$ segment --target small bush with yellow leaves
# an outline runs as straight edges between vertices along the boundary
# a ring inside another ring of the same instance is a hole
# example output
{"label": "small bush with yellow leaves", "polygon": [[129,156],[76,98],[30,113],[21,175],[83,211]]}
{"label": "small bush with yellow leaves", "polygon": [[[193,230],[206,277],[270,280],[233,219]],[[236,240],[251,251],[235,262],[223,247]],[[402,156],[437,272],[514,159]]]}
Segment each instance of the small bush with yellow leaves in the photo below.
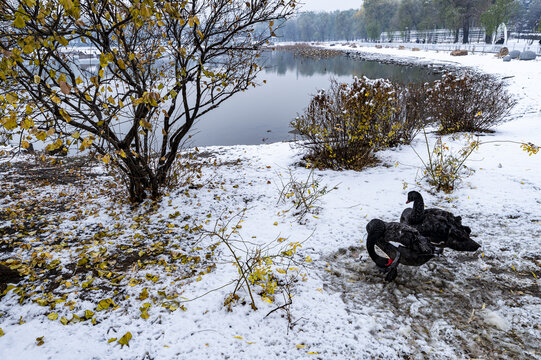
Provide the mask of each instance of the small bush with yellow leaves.
{"label": "small bush with yellow leaves", "polygon": [[309,151],[306,158],[313,166],[337,169],[354,169],[359,170],[375,161],[374,153],[384,148],[410,143],[418,132],[424,119],[424,87],[413,86],[403,87],[382,79],[374,80],[356,77],[352,84],[339,83],[333,79],[329,91],[321,91],[313,97],[305,113],[292,121],[291,125],[300,137],[299,144]]}

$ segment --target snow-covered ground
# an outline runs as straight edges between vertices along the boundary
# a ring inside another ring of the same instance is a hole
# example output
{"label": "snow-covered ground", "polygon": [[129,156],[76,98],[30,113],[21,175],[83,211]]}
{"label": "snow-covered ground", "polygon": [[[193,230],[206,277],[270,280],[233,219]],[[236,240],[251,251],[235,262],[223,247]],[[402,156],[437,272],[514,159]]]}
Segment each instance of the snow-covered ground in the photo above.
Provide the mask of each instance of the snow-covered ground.
{"label": "snow-covered ground", "polygon": [[[361,171],[315,171],[319,184],[336,188],[321,198],[319,213],[298,222],[289,205],[279,201],[281,183],[289,181],[289,168],[297,179],[307,179],[311,171],[295,165],[303,154],[290,142],[256,146],[210,147],[200,150],[221,165],[205,168],[201,188],[173,191],[160,202],[158,210],[150,215],[149,225],[167,219],[175,232],[181,231],[187,214],[211,231],[216,217],[230,217],[247,207],[238,235],[253,244],[301,242],[296,257],[300,274],[292,289],[292,305],[270,312],[285,303],[280,296],[271,304],[256,296],[257,312],[238,302],[229,313],[223,303],[235,285],[222,287],[238,276],[224,245],[217,247],[216,268],[197,280],[176,285],[165,269],[152,269],[161,279],[150,282],[147,270],[132,269],[121,284],[129,290],[121,307],[98,313],[96,326],[87,321],[64,324],[47,318],[52,309],[30,302],[18,306],[19,296],[10,291],[0,301],[0,327],[6,335],[0,337],[0,359],[301,359],[405,359],[541,359],[541,351],[541,183],[541,154],[530,156],[516,144],[503,142],[482,145],[466,164],[475,170],[452,194],[433,193],[421,178],[421,163],[410,146],[379,152],[380,165]],[[365,251],[365,224],[372,218],[398,222],[409,190],[421,190],[429,207],[440,207],[461,215],[482,247],[476,253],[460,253],[449,250],[420,268],[399,267],[398,280],[387,285]],[[342,48],[346,50],[399,58],[406,62],[437,63],[470,67],[503,78],[518,102],[506,122],[496,128],[496,132],[482,137],[488,141],[523,141],[541,144],[541,61],[513,61],[507,64],[491,55],[478,54],[455,58],[446,53],[370,48]],[[106,212],[110,202],[95,192],[89,205],[96,216],[61,224],[65,228],[109,226],[116,215]],[[158,290],[179,291],[185,310],[168,311],[158,305]],[[67,299],[78,299],[73,311],[59,304],[54,311],[60,316],[96,308],[98,296],[79,299],[73,293]],[[152,306],[147,320],[140,317],[142,304],[136,298],[148,286]],[[426,145],[421,135],[412,144],[419,154],[426,157]],[[48,187],[51,198],[69,190],[69,184]],[[181,249],[196,246],[195,239],[173,238]],[[11,254],[0,252],[0,260],[26,256],[23,249],[15,249]],[[119,338],[129,331],[132,335],[128,348],[108,339]],[[124,206],[121,217],[129,221],[139,213]],[[122,241],[137,231],[139,225],[127,228],[119,237]],[[6,195],[0,202],[4,209],[17,200]],[[141,272],[143,280],[127,288],[128,277],[137,278]],[[463,141],[446,137],[446,143],[459,148]],[[76,243],[72,249],[62,250],[65,257],[79,250]],[[204,248],[213,242],[207,237],[196,245]],[[110,239],[108,243],[112,247],[118,239]],[[238,293],[248,300],[247,292]],[[88,253],[95,248],[87,244]]]}

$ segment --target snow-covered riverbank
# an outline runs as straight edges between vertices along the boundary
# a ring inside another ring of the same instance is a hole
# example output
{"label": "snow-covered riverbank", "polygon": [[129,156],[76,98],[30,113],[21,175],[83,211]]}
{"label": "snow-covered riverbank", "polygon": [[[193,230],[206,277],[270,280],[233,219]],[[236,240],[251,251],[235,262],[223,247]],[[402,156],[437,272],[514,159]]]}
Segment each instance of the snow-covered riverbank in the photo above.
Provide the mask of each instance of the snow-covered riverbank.
{"label": "snow-covered riverbank", "polygon": [[[311,171],[295,165],[303,154],[290,142],[255,146],[211,147],[201,150],[222,165],[211,168],[204,176],[214,186],[175,191],[163,199],[150,223],[169,218],[179,231],[184,215],[214,219],[221,215],[247,208],[239,235],[251,242],[265,244],[284,238],[289,242],[303,242],[296,259],[304,263],[303,274],[295,285],[289,313],[284,310],[272,311],[285,302],[281,298],[271,304],[257,297],[258,312],[238,303],[229,313],[222,303],[234,285],[225,286],[237,275],[233,265],[225,261],[226,249],[219,248],[215,270],[177,289],[183,299],[193,299],[217,288],[199,299],[183,303],[187,311],[170,311],[154,305],[148,319],[140,318],[139,302],[109,312],[94,326],[87,321],[64,325],[59,321],[46,318],[51,310],[34,303],[17,305],[18,296],[10,292],[0,300],[0,327],[6,335],[0,337],[0,359],[290,359],[309,358],[332,359],[461,359],[480,358],[537,359],[541,357],[541,299],[539,279],[541,266],[541,154],[530,156],[514,143],[493,143],[482,145],[466,164],[475,170],[452,195],[430,193],[428,185],[421,178],[421,161],[410,146],[379,152],[380,165],[361,172],[315,171],[319,184],[337,188],[322,197],[320,213],[299,223],[287,204],[279,202],[281,183],[288,180],[288,168],[299,179],[306,179]],[[409,190],[420,190],[428,207],[437,206],[461,215],[482,247],[475,254],[450,251],[419,268],[400,267],[397,282],[386,284],[365,251],[365,225],[372,218],[398,222]],[[541,142],[541,61],[504,63],[492,55],[453,57],[446,53],[370,48],[353,49],[344,46],[342,50],[355,51],[370,57],[389,56],[413,63],[435,63],[469,67],[496,75],[508,84],[508,89],[518,100],[507,121],[485,136],[486,140]],[[112,219],[106,212],[108,201],[95,194],[96,216],[84,220],[86,226],[111,223]],[[160,280],[156,285],[134,284],[130,294],[140,294],[146,285],[156,291],[173,286]],[[127,331],[133,335],[128,348],[108,339],[122,337]],[[426,157],[426,146],[421,135],[412,144],[419,154]],[[71,189],[69,184],[48,187],[51,196]],[[95,308],[97,299],[90,297],[76,306]],[[464,142],[446,136],[446,142],[457,149]],[[17,200],[6,195],[0,202],[3,209]],[[0,253],[0,259],[22,255],[24,250],[18,248],[13,254]],[[133,235],[137,228],[127,228],[121,237]],[[72,221],[63,227],[70,228],[84,225]],[[168,279],[164,271],[155,270],[160,279]],[[135,215],[125,208],[124,218],[131,219]],[[56,313],[71,312],[59,304]],[[197,246],[209,246],[209,239]],[[204,226],[212,229],[212,220]],[[5,227],[10,222],[2,218]],[[40,336],[44,343],[38,346]]]}

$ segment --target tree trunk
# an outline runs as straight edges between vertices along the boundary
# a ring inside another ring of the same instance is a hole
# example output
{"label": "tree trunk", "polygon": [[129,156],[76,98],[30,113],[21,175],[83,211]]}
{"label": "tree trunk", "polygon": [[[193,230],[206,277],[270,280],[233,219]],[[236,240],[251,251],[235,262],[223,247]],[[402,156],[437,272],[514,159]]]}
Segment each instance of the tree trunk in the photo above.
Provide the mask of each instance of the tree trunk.
{"label": "tree trunk", "polygon": [[459,29],[457,29],[456,28],[455,33],[454,43],[458,43],[459,39],[458,40],[459,36]]}
{"label": "tree trunk", "polygon": [[133,203],[137,203],[138,204],[142,202],[147,198],[146,193],[144,187],[139,179],[130,174],[128,178],[128,185],[130,201]]}
{"label": "tree trunk", "polygon": [[469,18],[466,18],[463,23],[463,38],[462,43],[465,44],[469,43]]}
{"label": "tree trunk", "polygon": [[159,190],[161,185],[158,180],[157,175],[150,169],[143,166],[139,163],[135,161],[127,161],[125,165],[128,171],[124,171],[126,178],[126,180],[130,201],[134,203],[141,203],[150,196],[150,197],[154,199],[158,198],[160,194]]}

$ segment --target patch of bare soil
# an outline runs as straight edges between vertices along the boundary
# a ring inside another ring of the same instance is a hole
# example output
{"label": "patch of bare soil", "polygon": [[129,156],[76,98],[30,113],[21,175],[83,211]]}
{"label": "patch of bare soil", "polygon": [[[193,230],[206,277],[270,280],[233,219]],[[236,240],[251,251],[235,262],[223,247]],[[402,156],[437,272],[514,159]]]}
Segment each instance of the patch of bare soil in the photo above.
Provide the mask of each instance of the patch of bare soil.
{"label": "patch of bare soil", "polygon": [[[180,215],[180,211],[164,216],[161,212],[173,205],[148,201],[137,208],[128,205],[122,184],[86,158],[63,158],[61,164],[52,164],[29,158],[27,160],[0,164],[0,233],[0,301],[9,290],[18,296],[17,305],[33,302],[53,310],[58,303],[64,303],[73,311],[80,301],[67,301],[67,296],[73,296],[79,300],[98,302],[107,298],[119,305],[130,306],[129,298],[137,295],[142,302],[150,296],[161,301],[160,305],[172,311],[181,308],[179,288],[215,270],[214,247],[204,248],[198,245],[200,236],[194,234],[203,220]],[[146,286],[143,295],[134,292],[137,285]],[[80,316],[63,322],[68,323],[80,321]],[[16,288],[7,289],[7,283],[16,283]],[[201,187],[196,186],[189,190],[194,193]]]}
{"label": "patch of bare soil", "polygon": [[0,164],[0,173],[3,180],[0,184],[0,202],[12,204],[8,206],[0,206],[0,223],[4,221],[4,226],[0,226],[0,253],[13,251],[22,235],[39,236],[47,232],[46,228],[55,223],[55,215],[65,213],[78,201],[82,195],[78,192],[61,191],[53,196],[47,196],[47,190],[55,186],[73,186],[77,189],[81,190],[98,175],[91,171],[93,163],[87,158],[67,158],[54,165],[41,161],[37,158],[33,159],[29,158],[29,161],[21,161]]}

